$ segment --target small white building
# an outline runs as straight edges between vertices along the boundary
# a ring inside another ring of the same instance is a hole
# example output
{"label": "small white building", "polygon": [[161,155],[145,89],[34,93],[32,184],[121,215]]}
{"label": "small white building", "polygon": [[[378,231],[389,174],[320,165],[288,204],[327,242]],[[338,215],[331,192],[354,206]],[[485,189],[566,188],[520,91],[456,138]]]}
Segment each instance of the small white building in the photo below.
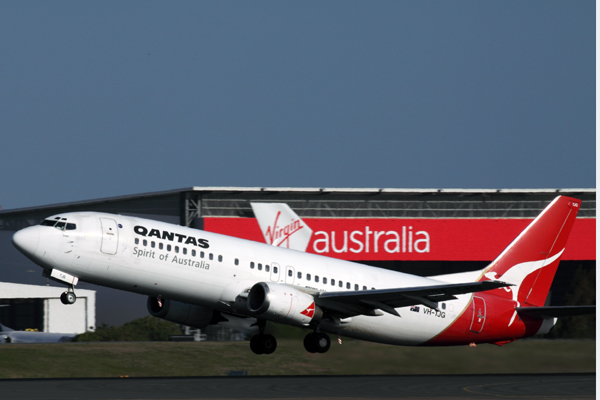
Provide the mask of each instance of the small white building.
{"label": "small white building", "polygon": [[76,289],[77,301],[71,305],[63,305],[59,297],[64,289],[57,287],[20,284],[0,282],[0,322],[10,328],[18,330],[31,329],[51,333],[70,333],[79,334],[96,330],[96,291],[80,289]]}

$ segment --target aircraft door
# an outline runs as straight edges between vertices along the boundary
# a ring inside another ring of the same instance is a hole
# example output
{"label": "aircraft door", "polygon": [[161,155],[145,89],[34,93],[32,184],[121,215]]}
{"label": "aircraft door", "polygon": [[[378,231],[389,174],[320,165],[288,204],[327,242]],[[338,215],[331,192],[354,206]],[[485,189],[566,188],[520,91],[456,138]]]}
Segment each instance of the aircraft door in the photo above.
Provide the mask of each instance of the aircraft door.
{"label": "aircraft door", "polygon": [[474,296],[472,301],[473,307],[473,318],[470,330],[476,333],[480,333],[485,323],[486,315],[486,306],[484,298]]}
{"label": "aircraft door", "polygon": [[106,218],[100,218],[102,233],[101,252],[108,254],[116,254],[118,246],[118,230],[116,221],[114,219]]}
{"label": "aircraft door", "polygon": [[287,266],[286,268],[285,279],[285,283],[288,284],[294,284],[295,276],[294,277],[295,272],[294,267],[290,266]]}
{"label": "aircraft door", "polygon": [[279,264],[275,263],[271,263],[271,281],[276,282],[280,281],[279,280],[280,272],[280,268]]}

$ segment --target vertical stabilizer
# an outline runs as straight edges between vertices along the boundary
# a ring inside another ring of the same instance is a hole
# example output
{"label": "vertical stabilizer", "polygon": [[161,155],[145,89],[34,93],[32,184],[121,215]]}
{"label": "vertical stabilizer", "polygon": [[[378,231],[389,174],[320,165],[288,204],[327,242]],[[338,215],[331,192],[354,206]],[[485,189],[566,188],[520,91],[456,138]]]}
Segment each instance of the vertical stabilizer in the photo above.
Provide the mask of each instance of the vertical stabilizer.
{"label": "vertical stabilizer", "polygon": [[553,200],[531,224],[489,265],[480,280],[499,280],[516,285],[510,288],[506,288],[506,294],[523,306],[543,306],[547,296],[574,222],[580,207],[581,200],[560,196]]}
{"label": "vertical stabilizer", "polygon": [[305,251],[310,241],[312,235],[312,231],[292,209],[286,203],[250,203],[256,217],[267,244],[301,251]]}

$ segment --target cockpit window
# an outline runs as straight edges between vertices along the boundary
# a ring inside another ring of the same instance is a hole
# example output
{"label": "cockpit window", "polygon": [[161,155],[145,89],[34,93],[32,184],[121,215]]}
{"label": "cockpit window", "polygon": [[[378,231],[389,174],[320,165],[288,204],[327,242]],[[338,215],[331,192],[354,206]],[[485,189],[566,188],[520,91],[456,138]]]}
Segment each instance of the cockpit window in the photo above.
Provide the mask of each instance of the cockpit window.
{"label": "cockpit window", "polygon": [[69,223],[58,220],[45,220],[39,225],[46,226],[52,226],[60,230],[75,230],[77,225],[73,223]]}

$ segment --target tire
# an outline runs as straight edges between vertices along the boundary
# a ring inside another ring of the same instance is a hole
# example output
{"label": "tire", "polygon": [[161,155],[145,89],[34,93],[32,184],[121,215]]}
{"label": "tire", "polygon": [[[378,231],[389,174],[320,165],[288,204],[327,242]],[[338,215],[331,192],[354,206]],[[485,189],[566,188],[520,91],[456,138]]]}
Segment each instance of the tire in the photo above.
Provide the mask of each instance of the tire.
{"label": "tire", "polygon": [[316,348],[318,353],[324,353],[328,351],[330,349],[331,343],[330,339],[328,335],[324,333],[316,333],[314,339],[315,348]]}
{"label": "tire", "polygon": [[306,350],[310,353],[316,353],[317,351],[314,338],[315,333],[310,333],[305,336],[304,341],[304,346]]}
{"label": "tire", "polygon": [[69,304],[67,298],[67,292],[63,292],[60,297],[61,302],[66,305],[68,305]]}
{"label": "tire", "polygon": [[264,354],[271,354],[276,350],[277,346],[277,342],[274,336],[269,334],[264,334],[262,338],[262,347],[264,351]]}
{"label": "tire", "polygon": [[66,293],[65,299],[66,297],[67,304],[74,304],[76,301],[76,297],[74,293],[70,292],[66,292],[65,295]]}
{"label": "tire", "polygon": [[260,334],[257,334],[252,337],[250,341],[250,347],[253,353],[257,354],[258,355],[264,354],[264,349],[262,343],[262,338]]}

